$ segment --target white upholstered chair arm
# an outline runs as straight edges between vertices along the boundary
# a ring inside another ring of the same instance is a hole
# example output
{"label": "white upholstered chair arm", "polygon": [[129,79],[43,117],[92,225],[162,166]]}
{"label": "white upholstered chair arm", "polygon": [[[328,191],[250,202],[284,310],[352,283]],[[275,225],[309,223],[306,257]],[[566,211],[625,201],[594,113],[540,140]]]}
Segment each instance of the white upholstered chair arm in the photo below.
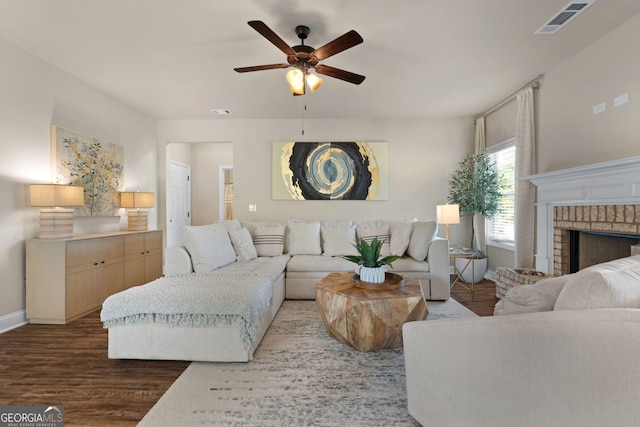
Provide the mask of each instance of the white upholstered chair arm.
{"label": "white upholstered chair arm", "polygon": [[640,419],[640,309],[594,309],[557,311],[466,319],[453,319],[405,323],[403,328],[409,413],[423,425],[464,427],[501,426],[636,426]]}
{"label": "white upholstered chair arm", "polygon": [[431,243],[428,251],[427,260],[429,264],[430,274],[430,280],[429,289],[422,289],[425,294],[425,298],[433,300],[447,300],[450,295],[450,267],[448,247],[448,240],[440,238],[435,238]]}
{"label": "white upholstered chair arm", "polygon": [[181,274],[187,274],[193,272],[193,270],[191,258],[185,246],[172,246],[165,249],[165,261],[164,272],[165,276],[171,276]]}

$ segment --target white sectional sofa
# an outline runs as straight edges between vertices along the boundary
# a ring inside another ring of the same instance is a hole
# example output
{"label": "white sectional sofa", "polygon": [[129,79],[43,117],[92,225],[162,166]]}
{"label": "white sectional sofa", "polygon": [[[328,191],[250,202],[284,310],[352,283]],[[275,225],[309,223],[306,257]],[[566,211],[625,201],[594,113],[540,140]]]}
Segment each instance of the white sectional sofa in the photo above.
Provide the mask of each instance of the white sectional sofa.
{"label": "white sectional sofa", "polygon": [[494,317],[406,323],[403,327],[409,413],[422,425],[455,426],[545,426],[637,426],[640,418],[640,370],[637,363],[640,350],[640,256],[633,256],[589,267],[574,274],[543,280],[535,284],[511,289],[496,306]]}
{"label": "white sectional sofa", "polygon": [[[432,221],[425,222],[396,220],[358,221],[344,220],[346,221],[330,221],[236,222],[228,226],[246,228],[251,235],[259,256],[271,256],[284,254],[290,257],[285,270],[286,299],[315,299],[315,284],[330,272],[354,271],[355,265],[339,256],[350,253],[354,254],[355,249],[352,245],[357,237],[377,235],[384,236],[389,242],[386,252],[403,255],[388,271],[408,277],[420,278],[426,300],[447,300],[450,295],[448,241],[435,237],[438,225]],[[169,276],[179,274],[191,273],[194,269],[193,260],[187,245],[167,248],[165,252],[165,275]]]}
{"label": "white sectional sofa", "polygon": [[354,271],[356,265],[343,259],[340,255],[354,253],[355,238],[377,236],[386,241],[383,252],[403,255],[390,271],[409,277],[419,277],[425,298],[444,300],[449,298],[449,270],[448,241],[435,237],[437,228],[436,222],[398,221],[357,221],[309,221],[253,222],[225,221],[210,225],[184,227],[182,231],[185,245],[167,248],[165,252],[165,277],[145,285],[132,288],[111,296],[103,304],[101,319],[109,331],[109,358],[217,361],[249,361],[284,299],[315,299],[315,283],[332,271]]}

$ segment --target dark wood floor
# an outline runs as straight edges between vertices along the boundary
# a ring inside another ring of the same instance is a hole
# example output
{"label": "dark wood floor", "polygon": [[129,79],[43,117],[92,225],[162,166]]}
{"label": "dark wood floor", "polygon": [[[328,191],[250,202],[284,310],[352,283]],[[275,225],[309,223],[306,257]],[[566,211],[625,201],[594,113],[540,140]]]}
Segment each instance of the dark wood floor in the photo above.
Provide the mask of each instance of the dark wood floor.
{"label": "dark wood floor", "polygon": [[165,392],[190,363],[190,362],[113,360],[107,358],[107,332],[99,321],[99,311],[66,325],[26,325],[0,335],[0,406],[13,405],[62,405],[65,412],[65,426],[135,426]]}
{"label": "dark wood floor", "polygon": [[459,291],[460,288],[457,285],[453,287],[451,294],[452,297],[466,307],[475,313],[480,316],[492,316],[495,304],[500,300],[496,296],[496,290],[494,281],[485,280],[474,285],[474,293],[464,292]]}
{"label": "dark wood floor", "polygon": [[[0,334],[0,406],[17,405],[61,405],[65,409],[65,426],[135,426],[151,408],[189,364],[189,362],[122,360],[107,359],[107,331],[103,329],[99,319],[98,311],[66,325],[28,325]],[[494,282],[485,281],[477,285],[474,295],[456,292],[452,293],[452,297],[479,315],[491,315],[496,302]]]}

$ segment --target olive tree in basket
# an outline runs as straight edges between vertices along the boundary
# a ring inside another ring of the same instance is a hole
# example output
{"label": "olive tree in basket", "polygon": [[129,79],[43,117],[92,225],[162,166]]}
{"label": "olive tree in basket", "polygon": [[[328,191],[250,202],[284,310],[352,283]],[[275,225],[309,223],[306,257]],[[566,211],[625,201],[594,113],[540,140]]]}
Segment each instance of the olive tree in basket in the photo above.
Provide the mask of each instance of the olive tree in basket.
{"label": "olive tree in basket", "polygon": [[[478,214],[488,219],[498,214],[498,203],[502,195],[503,181],[497,168],[494,163],[486,152],[470,154],[459,163],[459,167],[451,176],[449,182],[450,188],[448,200],[452,203],[458,204],[461,216],[467,214],[472,215],[472,230],[470,246],[476,259],[481,259],[485,258],[480,248],[476,248],[475,239],[478,224],[476,218]],[[486,271],[486,261],[484,269]]]}

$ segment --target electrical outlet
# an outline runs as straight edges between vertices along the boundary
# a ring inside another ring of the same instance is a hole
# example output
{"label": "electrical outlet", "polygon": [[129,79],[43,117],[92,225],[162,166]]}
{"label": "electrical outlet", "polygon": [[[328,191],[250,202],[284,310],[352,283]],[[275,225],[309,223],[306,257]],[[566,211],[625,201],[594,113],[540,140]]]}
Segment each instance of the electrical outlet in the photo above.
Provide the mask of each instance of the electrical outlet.
{"label": "electrical outlet", "polygon": [[606,109],[606,103],[601,103],[594,106],[593,107],[593,113],[594,115],[597,114],[604,112]]}
{"label": "electrical outlet", "polygon": [[249,212],[255,212],[257,211],[257,207],[256,204],[249,204]]}
{"label": "electrical outlet", "polygon": [[625,104],[629,102],[629,94],[627,93],[624,94],[619,96],[615,98],[613,102],[615,108],[616,107]]}

